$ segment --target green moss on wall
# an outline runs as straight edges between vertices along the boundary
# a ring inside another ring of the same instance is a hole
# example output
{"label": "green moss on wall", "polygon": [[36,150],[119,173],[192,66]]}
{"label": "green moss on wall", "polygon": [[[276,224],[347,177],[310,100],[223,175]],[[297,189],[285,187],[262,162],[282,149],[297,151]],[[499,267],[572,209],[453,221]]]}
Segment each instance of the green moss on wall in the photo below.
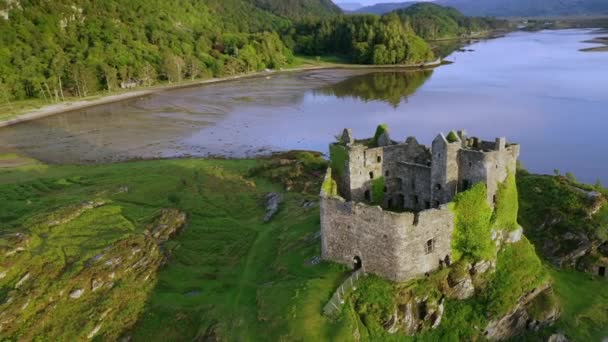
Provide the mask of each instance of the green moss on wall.
{"label": "green moss on wall", "polygon": [[373,141],[375,146],[379,145],[378,144],[378,140],[382,134],[386,133],[384,132],[389,132],[389,129],[387,125],[385,124],[379,124],[377,128],[374,136],[374,140]]}
{"label": "green moss on wall", "polygon": [[329,177],[326,177],[322,185],[322,190],[324,194],[331,197],[333,196],[337,196],[338,194],[337,184],[335,180],[333,179],[332,174],[332,170],[330,167],[328,170]]}
{"label": "green moss on wall", "polygon": [[458,141],[459,139],[457,135],[454,131],[450,131],[446,138],[446,139],[449,143],[453,143]]}
{"label": "green moss on wall", "polygon": [[471,189],[456,196],[451,207],[455,214],[455,227],[452,241],[453,259],[456,261],[463,257],[469,258],[475,261],[493,259],[494,251],[494,245],[491,239],[491,224],[492,210],[486,201],[487,193],[486,186],[482,183],[478,183]]}
{"label": "green moss on wall", "polygon": [[492,222],[492,226],[499,229],[505,229],[511,231],[517,229],[519,225],[517,220],[519,207],[518,194],[515,175],[510,172],[504,182],[499,185],[496,195],[496,202]]}
{"label": "green moss on wall", "polygon": [[345,168],[346,168],[346,164],[348,159],[348,154],[345,146],[338,144],[330,144],[330,165],[333,172],[333,176],[339,178],[343,177]]}
{"label": "green moss on wall", "polygon": [[378,205],[382,205],[384,198],[385,194],[384,190],[385,186],[385,179],[384,177],[380,177],[375,179],[372,181],[372,200],[374,204]]}

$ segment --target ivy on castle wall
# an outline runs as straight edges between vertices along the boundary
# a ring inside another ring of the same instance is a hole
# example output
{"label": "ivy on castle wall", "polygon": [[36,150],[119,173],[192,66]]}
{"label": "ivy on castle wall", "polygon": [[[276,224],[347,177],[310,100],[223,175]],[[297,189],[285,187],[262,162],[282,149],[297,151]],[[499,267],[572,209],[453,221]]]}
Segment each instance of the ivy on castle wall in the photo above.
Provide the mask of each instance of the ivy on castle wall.
{"label": "ivy on castle wall", "polygon": [[491,226],[492,210],[487,201],[487,190],[485,184],[479,183],[468,191],[460,193],[454,198],[454,202],[450,206],[455,214],[455,226],[452,239],[452,246],[453,260],[456,261],[462,258],[472,259],[474,261],[493,259],[495,250],[494,244],[491,238]]}
{"label": "ivy on castle wall", "polygon": [[378,205],[382,205],[384,201],[385,191],[384,192],[385,184],[385,179],[384,177],[380,177],[373,180],[371,188],[372,192],[372,200],[374,204]]}
{"label": "ivy on castle wall", "polygon": [[344,176],[344,171],[348,157],[348,154],[345,146],[338,144],[330,144],[330,165],[335,176],[341,178]]}
{"label": "ivy on castle wall", "polygon": [[519,226],[518,221],[518,215],[519,205],[518,194],[515,175],[509,171],[507,178],[499,186],[496,195],[496,201],[494,213],[492,219],[492,227],[499,229],[504,229],[510,231],[516,230]]}
{"label": "ivy on castle wall", "polygon": [[328,172],[328,177],[326,177],[322,185],[322,191],[326,196],[333,197],[338,195],[337,182],[333,179],[332,174],[332,168],[329,168],[327,172]]}

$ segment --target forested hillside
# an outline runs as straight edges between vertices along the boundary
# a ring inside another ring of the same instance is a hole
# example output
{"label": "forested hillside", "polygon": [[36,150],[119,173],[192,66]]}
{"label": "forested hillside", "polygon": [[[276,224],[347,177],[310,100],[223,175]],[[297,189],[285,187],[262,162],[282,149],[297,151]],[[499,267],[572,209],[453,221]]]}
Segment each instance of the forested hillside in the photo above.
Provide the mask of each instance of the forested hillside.
{"label": "forested hillside", "polygon": [[296,52],[312,55],[337,54],[348,56],[358,63],[367,64],[392,64],[425,62],[433,59],[433,54],[427,43],[421,38],[405,23],[395,13],[381,17],[371,15],[365,16],[342,16],[320,21],[303,23],[296,26],[294,37]]}
{"label": "forested hillside", "polygon": [[457,10],[450,7],[445,7],[429,3],[418,3],[407,8],[396,11],[403,21],[408,23],[418,35],[425,39],[431,40],[473,35],[492,30],[508,28],[508,22],[491,18],[471,17],[467,17]]}
{"label": "forested hillside", "polygon": [[298,19],[309,17],[322,17],[340,14],[341,12],[340,8],[334,4],[331,0],[247,0],[264,9],[268,10],[279,15],[291,18]]}
{"label": "forested hillside", "polygon": [[[608,14],[608,1],[602,0],[482,0],[436,0],[437,4],[456,8],[467,16],[522,17],[540,17],[563,16],[590,15],[604,15]],[[394,3],[379,3],[371,6],[367,6],[356,10],[355,13],[376,14],[384,14],[399,9],[407,8],[415,3],[415,1],[407,2],[399,2],[395,1]]]}
{"label": "forested hillside", "polygon": [[30,99],[39,99],[49,102],[57,102],[69,97],[82,97],[139,86],[150,86],[160,82],[179,83],[185,80],[226,76],[268,69],[278,69],[293,63],[293,52],[310,56],[337,55],[350,62],[366,64],[400,64],[423,63],[434,59],[432,51],[420,35],[428,39],[456,36],[488,27],[486,21],[466,18],[455,11],[437,6],[420,6],[419,11],[393,13],[383,16],[366,15],[346,16],[329,0],[178,0],[170,2],[159,0],[111,0],[103,1],[69,0],[50,1],[20,0],[0,0],[0,103]]}

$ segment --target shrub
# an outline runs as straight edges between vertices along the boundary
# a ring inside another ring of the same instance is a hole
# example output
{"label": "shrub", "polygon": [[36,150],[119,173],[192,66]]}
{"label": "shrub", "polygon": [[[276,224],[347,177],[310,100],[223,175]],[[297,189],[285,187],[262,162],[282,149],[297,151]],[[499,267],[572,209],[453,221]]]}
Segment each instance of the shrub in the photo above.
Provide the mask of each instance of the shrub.
{"label": "shrub", "polygon": [[348,158],[348,155],[345,147],[339,144],[331,144],[330,147],[330,165],[336,177],[342,177],[344,173],[344,168],[346,167],[346,163]]}
{"label": "shrub", "polygon": [[446,139],[449,143],[453,143],[458,141],[459,139],[457,135],[454,131],[450,131],[446,138]]}
{"label": "shrub", "polygon": [[518,215],[519,204],[517,187],[515,175],[510,172],[504,182],[499,185],[496,195],[496,202],[492,222],[493,227],[501,229],[514,230],[518,228],[519,226],[517,219]]}
{"label": "shrub", "polygon": [[452,208],[455,213],[455,228],[453,233],[452,248],[455,262],[462,257],[467,257],[475,261],[493,259],[494,251],[494,245],[491,239],[491,227],[490,222],[492,215],[492,210],[486,201],[487,193],[485,184],[479,182],[471,189],[456,196],[453,203]]}

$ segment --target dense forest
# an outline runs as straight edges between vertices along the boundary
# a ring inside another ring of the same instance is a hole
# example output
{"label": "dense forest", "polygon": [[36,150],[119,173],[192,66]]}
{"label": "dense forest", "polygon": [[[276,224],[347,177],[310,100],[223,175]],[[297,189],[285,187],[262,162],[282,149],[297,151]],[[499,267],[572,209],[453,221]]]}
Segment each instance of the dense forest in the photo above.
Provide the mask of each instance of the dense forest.
{"label": "dense forest", "polygon": [[[432,40],[438,31],[442,34],[461,33],[482,22],[472,21],[457,13],[444,14],[438,6],[421,14],[392,13],[384,16],[344,16],[330,0],[177,0],[170,2],[159,0],[118,0],[96,1],[74,0],[40,1],[32,0],[0,0],[0,103],[35,98],[51,102],[74,96],[84,97],[104,91],[110,92],[136,86],[148,86],[161,82],[178,83],[188,79],[216,77],[284,67],[292,63],[294,52],[313,56],[326,55],[340,55],[353,62],[368,64],[396,64],[425,62],[434,58],[429,46],[419,35]],[[433,24],[431,32],[425,27]]]}
{"label": "dense forest", "polygon": [[410,25],[417,34],[423,38],[429,40],[450,38],[475,35],[484,32],[501,29],[507,29],[509,25],[508,21],[490,18],[474,17],[467,17],[454,8],[441,6],[428,3],[418,3],[407,8],[396,11],[402,20]]}

